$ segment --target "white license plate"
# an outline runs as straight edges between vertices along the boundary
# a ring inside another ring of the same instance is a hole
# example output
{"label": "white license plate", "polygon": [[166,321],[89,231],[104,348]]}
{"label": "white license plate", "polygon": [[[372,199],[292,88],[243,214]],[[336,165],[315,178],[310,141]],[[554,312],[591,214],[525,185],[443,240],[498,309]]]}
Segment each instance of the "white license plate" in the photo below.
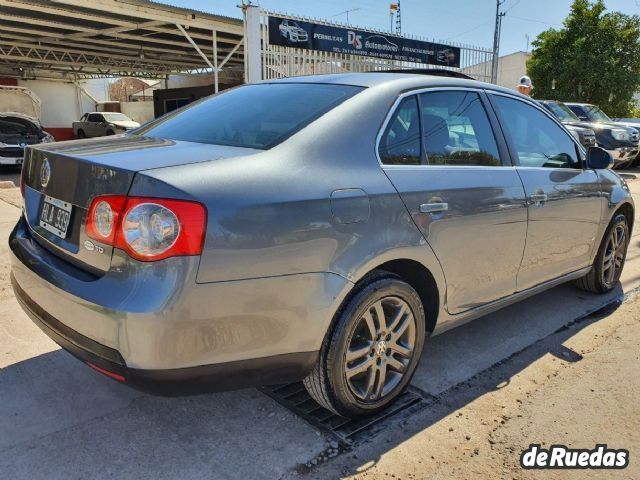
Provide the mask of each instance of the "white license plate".
{"label": "white license plate", "polygon": [[71,219],[72,205],[69,203],[46,195],[43,200],[40,217],[39,225],[46,230],[61,238],[65,238],[67,234],[67,230]]}

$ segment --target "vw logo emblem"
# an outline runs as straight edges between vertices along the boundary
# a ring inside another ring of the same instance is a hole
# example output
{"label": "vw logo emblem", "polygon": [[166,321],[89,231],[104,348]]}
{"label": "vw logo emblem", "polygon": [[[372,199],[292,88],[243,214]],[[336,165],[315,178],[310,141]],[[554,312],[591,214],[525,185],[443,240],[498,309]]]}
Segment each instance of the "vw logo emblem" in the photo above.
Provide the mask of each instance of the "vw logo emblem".
{"label": "vw logo emblem", "polygon": [[42,187],[46,187],[48,184],[50,180],[51,174],[51,167],[50,163],[48,159],[45,159],[41,167],[40,174],[40,183]]}

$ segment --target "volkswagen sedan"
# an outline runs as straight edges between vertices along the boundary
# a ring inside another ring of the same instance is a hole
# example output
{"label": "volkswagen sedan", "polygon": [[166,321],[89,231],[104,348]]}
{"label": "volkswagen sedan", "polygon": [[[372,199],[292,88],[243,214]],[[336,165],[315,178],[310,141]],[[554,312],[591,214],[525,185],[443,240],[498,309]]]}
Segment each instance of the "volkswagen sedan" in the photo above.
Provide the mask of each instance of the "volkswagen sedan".
{"label": "volkswagen sedan", "polygon": [[13,288],[25,312],[55,341],[92,368],[120,382],[159,393],[176,394],[301,380],[319,403],[343,416],[367,415],[385,407],[405,389],[417,367],[426,338],[564,282],[574,281],[583,289],[600,293],[612,290],[620,278],[633,225],[634,207],[627,185],[610,169],[611,155],[595,146],[586,152],[560,122],[537,103],[510,90],[462,78],[404,73],[366,73],[301,77],[247,85],[202,100],[129,133],[108,138],[30,146],[25,155],[22,179],[23,214],[10,237]]}

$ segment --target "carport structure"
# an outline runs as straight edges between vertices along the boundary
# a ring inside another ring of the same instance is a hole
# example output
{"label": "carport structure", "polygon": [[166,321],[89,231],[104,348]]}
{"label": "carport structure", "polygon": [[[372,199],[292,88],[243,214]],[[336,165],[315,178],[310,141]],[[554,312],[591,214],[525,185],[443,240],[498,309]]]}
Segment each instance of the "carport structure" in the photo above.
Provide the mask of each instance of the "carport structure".
{"label": "carport structure", "polygon": [[145,0],[0,0],[0,75],[36,77],[43,72],[72,77],[76,79],[113,76],[127,76],[159,78],[172,74],[213,73],[217,92],[219,72],[223,69],[244,70],[244,28],[242,20],[157,3]]}

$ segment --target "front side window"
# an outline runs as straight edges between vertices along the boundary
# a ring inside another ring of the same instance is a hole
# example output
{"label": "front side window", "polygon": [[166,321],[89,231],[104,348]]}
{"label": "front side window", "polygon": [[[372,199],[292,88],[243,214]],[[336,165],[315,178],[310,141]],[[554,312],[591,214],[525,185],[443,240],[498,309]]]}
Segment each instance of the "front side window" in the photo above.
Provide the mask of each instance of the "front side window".
{"label": "front side window", "polygon": [[428,165],[483,166],[502,166],[495,138],[488,117],[478,93],[465,91],[443,91],[420,94],[421,117],[424,145]]}
{"label": "front side window", "polygon": [[503,120],[503,127],[509,135],[516,151],[517,161],[520,166],[529,167],[560,168],[579,168],[580,164],[578,159],[576,146],[569,134],[543,113],[536,108],[522,101],[494,94],[493,98]]}
{"label": "front side window", "polygon": [[380,158],[383,163],[389,165],[419,165],[421,162],[421,151],[419,113],[417,98],[412,96],[404,99],[393,114],[381,139],[379,150]]}
{"label": "front side window", "polygon": [[361,87],[333,84],[291,83],[266,83],[238,87],[196,102],[183,109],[167,115],[149,124],[136,132],[141,135],[172,140],[260,149],[268,149],[280,143],[349,98],[363,90]]}

